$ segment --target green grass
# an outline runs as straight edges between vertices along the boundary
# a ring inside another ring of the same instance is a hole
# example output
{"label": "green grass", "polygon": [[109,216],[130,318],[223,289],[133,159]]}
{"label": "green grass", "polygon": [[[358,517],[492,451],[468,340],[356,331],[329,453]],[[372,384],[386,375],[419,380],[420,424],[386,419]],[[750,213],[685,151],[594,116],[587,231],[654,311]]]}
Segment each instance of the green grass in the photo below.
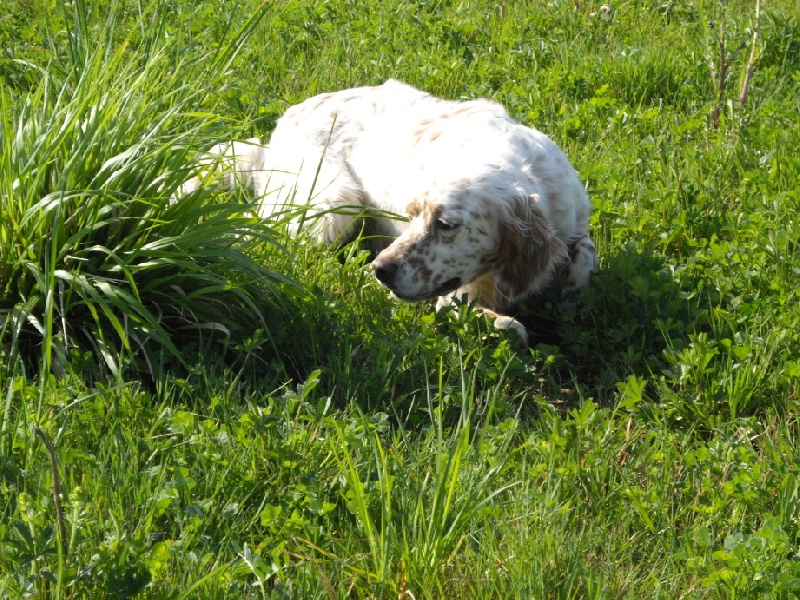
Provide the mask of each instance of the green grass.
{"label": "green grass", "polygon": [[[298,2],[56,2],[12,1],[0,17],[0,595],[11,597],[284,598],[792,598],[800,591],[800,463],[797,458],[800,367],[798,275],[800,21],[793,1],[779,0],[763,5],[758,58],[745,107],[737,103],[752,40],[755,2],[619,0],[613,21],[590,16],[600,2]],[[380,82],[394,76],[447,98],[490,96],[561,144],[586,182],[594,207],[591,229],[602,268],[574,308],[563,308],[549,292],[523,308],[535,342],[530,352],[465,306],[436,315],[431,306],[397,304],[376,284],[359,243],[325,249],[285,236],[282,222],[259,223],[245,195],[200,193],[171,204],[171,193],[191,172],[196,153],[230,137],[266,136],[286,106],[319,92]],[[715,81],[721,40],[732,54],[721,100]]]}

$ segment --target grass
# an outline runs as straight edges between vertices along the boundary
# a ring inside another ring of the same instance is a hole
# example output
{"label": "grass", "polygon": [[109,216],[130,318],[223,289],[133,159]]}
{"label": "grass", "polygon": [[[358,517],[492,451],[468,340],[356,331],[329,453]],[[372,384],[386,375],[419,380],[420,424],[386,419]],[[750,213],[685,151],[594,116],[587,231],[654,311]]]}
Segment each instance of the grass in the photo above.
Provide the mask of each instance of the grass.
{"label": "grass", "polygon": [[[791,598],[800,589],[800,463],[796,460],[800,366],[797,250],[799,25],[791,1],[761,5],[760,37],[753,36],[756,3],[620,1],[612,19],[591,16],[599,7],[587,2],[254,2],[57,3],[13,1],[0,18],[0,507],[0,594],[10,597],[597,598]],[[464,306],[449,312],[396,303],[375,283],[359,243],[325,249],[285,236],[282,222],[259,223],[244,195],[201,193],[171,204],[172,191],[189,175],[197,152],[230,137],[266,136],[285,107],[318,92],[383,81],[393,76],[445,97],[491,96],[559,141],[586,182],[595,208],[591,226],[603,268],[574,308],[562,308],[551,293],[531,301],[521,315],[537,341],[529,352]],[[757,58],[744,107],[737,103],[751,53]],[[726,86],[719,90],[719,47],[726,47]]]}

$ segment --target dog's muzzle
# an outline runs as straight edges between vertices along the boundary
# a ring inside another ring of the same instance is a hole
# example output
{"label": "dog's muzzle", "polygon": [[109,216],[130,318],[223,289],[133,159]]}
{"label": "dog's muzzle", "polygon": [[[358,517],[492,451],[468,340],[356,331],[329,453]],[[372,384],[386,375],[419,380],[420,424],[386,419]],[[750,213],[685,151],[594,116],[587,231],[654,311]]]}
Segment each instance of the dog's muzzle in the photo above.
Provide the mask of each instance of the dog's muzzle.
{"label": "dog's muzzle", "polygon": [[440,296],[445,295],[459,288],[462,283],[460,278],[454,277],[447,280],[432,290],[427,290],[423,293],[409,293],[401,289],[397,281],[400,268],[400,261],[392,259],[384,259],[378,256],[371,264],[378,281],[390,290],[399,299],[410,302],[419,301]]}
{"label": "dog's muzzle", "polygon": [[378,257],[371,264],[376,277],[380,283],[391,289],[395,280],[398,268],[398,263],[393,260],[385,260]]}

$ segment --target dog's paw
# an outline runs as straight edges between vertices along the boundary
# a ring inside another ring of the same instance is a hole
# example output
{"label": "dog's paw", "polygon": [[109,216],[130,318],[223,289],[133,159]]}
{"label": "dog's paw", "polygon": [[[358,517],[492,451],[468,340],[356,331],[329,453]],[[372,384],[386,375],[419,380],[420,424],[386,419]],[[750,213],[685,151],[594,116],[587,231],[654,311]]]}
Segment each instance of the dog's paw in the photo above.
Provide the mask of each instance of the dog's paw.
{"label": "dog's paw", "polygon": [[494,323],[495,328],[503,330],[514,330],[519,335],[523,349],[527,349],[529,346],[529,339],[527,331],[524,325],[512,317],[503,315],[500,315],[495,318]]}

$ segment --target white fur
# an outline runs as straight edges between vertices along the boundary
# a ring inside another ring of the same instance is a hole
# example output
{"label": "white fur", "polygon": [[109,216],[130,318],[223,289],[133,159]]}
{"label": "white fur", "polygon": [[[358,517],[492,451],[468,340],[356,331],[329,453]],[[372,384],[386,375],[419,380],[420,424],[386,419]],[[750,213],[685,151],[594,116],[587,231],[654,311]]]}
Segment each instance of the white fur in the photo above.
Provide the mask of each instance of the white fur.
{"label": "white fur", "polygon": [[[217,164],[226,186],[246,182],[260,201],[260,214],[267,219],[290,206],[306,205],[307,211],[291,223],[293,232],[306,225],[319,242],[330,243],[349,237],[365,214],[372,213],[367,229],[377,237],[379,253],[372,264],[379,280],[398,298],[409,301],[438,297],[440,305],[463,295],[488,311],[507,311],[547,284],[558,263],[570,261],[564,292],[586,285],[597,264],[595,247],[588,235],[589,200],[579,177],[557,145],[541,132],[514,122],[500,105],[488,100],[454,101],[442,100],[391,79],[381,86],[358,88],[316,96],[286,110],[265,147],[256,139],[219,146],[211,150],[206,160]],[[526,341],[524,328],[511,318],[496,314],[498,327],[516,329]],[[200,178],[185,183],[184,194],[200,186]]]}

